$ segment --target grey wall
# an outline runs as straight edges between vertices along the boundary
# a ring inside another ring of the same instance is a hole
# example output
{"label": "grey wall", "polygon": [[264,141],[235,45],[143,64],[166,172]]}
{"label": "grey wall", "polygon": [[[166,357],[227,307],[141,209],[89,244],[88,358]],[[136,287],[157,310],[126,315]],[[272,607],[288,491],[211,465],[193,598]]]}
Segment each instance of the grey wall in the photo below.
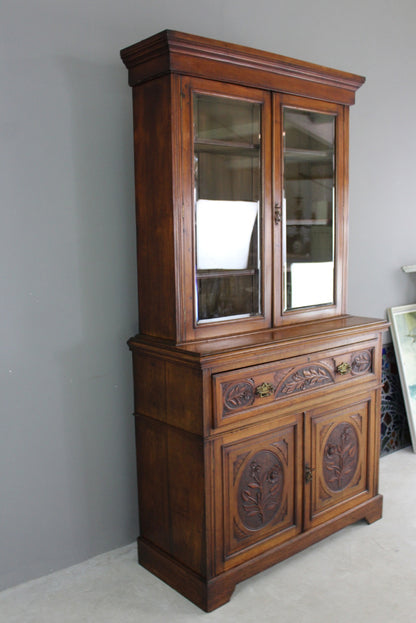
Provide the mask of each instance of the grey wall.
{"label": "grey wall", "polygon": [[416,96],[415,0],[289,0],[209,0],[36,0],[2,0],[0,11],[0,306],[0,589],[133,541],[137,533],[130,357],[124,341],[137,330],[133,204],[133,167],[131,103],[126,71],[118,57],[120,49],[168,27],[267,50],[368,76],[351,114],[350,270],[349,311],[365,315],[384,316],[386,307],[413,302],[416,298],[416,278],[399,272],[401,264],[416,263],[414,185],[416,130],[414,107]]}

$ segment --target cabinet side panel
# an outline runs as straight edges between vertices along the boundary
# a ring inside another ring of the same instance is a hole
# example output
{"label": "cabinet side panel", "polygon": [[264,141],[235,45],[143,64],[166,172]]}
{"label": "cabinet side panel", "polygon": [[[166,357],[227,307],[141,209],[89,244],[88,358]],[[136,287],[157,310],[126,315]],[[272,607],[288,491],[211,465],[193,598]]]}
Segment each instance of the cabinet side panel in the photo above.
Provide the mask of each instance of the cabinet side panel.
{"label": "cabinet side panel", "polygon": [[141,537],[145,538],[164,551],[169,551],[170,540],[169,535],[170,526],[169,511],[168,470],[168,442],[166,430],[160,423],[140,416],[136,418],[136,443],[140,530]]}
{"label": "cabinet side panel", "polygon": [[204,408],[203,375],[200,367],[167,360],[160,356],[154,356],[143,352],[132,344],[133,357],[134,399],[135,413],[161,421],[191,433],[202,434],[204,418],[203,412]]}
{"label": "cabinet side panel", "polygon": [[133,347],[136,429],[137,469],[141,539],[155,546],[165,554],[201,575],[205,572],[205,526],[204,445],[202,437],[195,433],[202,430],[202,374],[197,368],[145,353]]}
{"label": "cabinet side panel", "polygon": [[165,362],[159,358],[148,356],[137,349],[133,348],[133,364],[135,413],[145,415],[162,421],[166,420],[166,378]]}
{"label": "cabinet side panel", "polygon": [[168,438],[169,486],[171,554],[174,558],[198,573],[204,575],[205,564],[204,507],[204,473],[203,442],[200,438],[169,427]]}
{"label": "cabinet side panel", "polygon": [[202,373],[200,369],[174,363],[166,362],[166,421],[174,426],[193,433],[201,434],[203,430],[203,394]]}
{"label": "cabinet side panel", "polygon": [[175,306],[174,234],[173,228],[172,181],[171,116],[171,84],[169,75],[133,88],[133,97],[135,160],[136,210],[138,276],[139,314],[141,333],[174,340],[176,323]]}

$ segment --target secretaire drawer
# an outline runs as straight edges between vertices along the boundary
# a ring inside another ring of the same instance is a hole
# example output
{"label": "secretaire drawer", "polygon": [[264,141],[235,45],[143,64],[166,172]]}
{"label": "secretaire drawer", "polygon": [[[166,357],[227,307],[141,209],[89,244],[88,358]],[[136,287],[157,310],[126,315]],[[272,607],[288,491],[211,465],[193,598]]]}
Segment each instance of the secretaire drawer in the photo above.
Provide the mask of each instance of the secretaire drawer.
{"label": "secretaire drawer", "polygon": [[329,350],[319,353],[284,359],[280,361],[213,374],[214,415],[214,427],[229,424],[232,419],[248,417],[261,408],[275,402],[292,399],[301,394],[306,395],[324,388],[347,382],[358,382],[374,374],[374,351],[377,343],[366,343],[347,348]]}

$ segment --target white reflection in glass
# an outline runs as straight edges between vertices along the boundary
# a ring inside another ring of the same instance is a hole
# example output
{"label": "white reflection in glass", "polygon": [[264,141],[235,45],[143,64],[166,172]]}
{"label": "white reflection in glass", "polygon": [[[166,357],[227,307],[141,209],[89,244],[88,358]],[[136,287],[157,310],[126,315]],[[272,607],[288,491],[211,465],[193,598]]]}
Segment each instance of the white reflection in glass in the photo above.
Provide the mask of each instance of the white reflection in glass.
{"label": "white reflection in glass", "polygon": [[244,201],[228,201],[199,199],[196,206],[197,215],[197,269],[202,270],[216,269],[231,270],[241,270],[247,268],[251,239],[259,208],[258,202]]}

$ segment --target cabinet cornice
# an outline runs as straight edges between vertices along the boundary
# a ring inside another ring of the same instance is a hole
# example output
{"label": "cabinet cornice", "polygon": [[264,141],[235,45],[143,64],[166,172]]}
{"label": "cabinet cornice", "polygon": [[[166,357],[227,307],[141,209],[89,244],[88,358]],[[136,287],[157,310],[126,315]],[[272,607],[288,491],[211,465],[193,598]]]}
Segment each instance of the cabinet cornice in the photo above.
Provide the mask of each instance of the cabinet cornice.
{"label": "cabinet cornice", "polygon": [[[356,90],[364,83],[365,77],[284,56],[247,47],[170,30],[166,30],[141,42],[121,50],[121,57],[129,72],[129,84],[133,86],[145,81],[167,73],[179,73],[187,75],[210,77],[217,80],[294,94],[315,97],[349,105],[354,103]],[[240,73],[239,69],[244,69],[244,76]]]}

